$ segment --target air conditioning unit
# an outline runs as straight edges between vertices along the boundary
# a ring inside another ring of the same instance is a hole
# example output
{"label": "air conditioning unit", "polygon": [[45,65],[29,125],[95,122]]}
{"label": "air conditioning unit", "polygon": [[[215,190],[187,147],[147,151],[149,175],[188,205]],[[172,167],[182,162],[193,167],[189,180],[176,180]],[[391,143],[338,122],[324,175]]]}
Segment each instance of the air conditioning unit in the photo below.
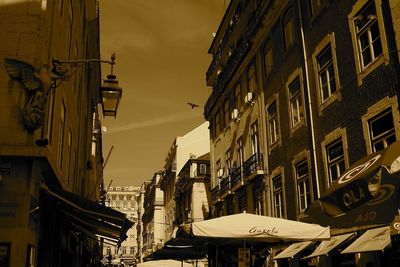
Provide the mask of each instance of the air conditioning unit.
{"label": "air conditioning unit", "polygon": [[222,178],[224,173],[223,169],[221,168],[220,167],[217,171],[217,176],[218,178]]}
{"label": "air conditioning unit", "polygon": [[254,104],[253,93],[249,92],[248,92],[245,97],[245,103],[249,105],[253,105]]}
{"label": "air conditioning unit", "polygon": [[231,116],[232,120],[236,121],[234,122],[238,122],[240,121],[240,117],[238,109],[233,109],[232,112]]}

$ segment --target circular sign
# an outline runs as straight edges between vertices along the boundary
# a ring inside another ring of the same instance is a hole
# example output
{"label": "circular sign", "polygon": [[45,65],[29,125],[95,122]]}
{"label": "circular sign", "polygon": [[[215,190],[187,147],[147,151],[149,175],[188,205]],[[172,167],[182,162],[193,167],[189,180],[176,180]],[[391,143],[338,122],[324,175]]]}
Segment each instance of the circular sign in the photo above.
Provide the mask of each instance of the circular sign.
{"label": "circular sign", "polygon": [[381,185],[379,189],[375,198],[367,202],[367,205],[376,205],[381,203],[385,201],[391,197],[395,192],[395,186],[391,184],[383,184],[385,185]]}
{"label": "circular sign", "polygon": [[345,173],[338,181],[339,184],[343,184],[350,181],[356,177],[358,175],[364,172],[365,171],[377,161],[381,156],[380,154],[379,154],[374,157],[360,165],[354,167],[350,170]]}

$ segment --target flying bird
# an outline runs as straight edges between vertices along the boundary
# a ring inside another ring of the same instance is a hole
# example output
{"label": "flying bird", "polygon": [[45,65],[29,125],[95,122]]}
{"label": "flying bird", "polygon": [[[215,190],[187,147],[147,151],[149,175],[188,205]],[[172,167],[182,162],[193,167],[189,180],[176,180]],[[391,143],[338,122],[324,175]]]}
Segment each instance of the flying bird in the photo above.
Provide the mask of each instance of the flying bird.
{"label": "flying bird", "polygon": [[193,109],[197,107],[198,107],[200,106],[194,103],[188,102],[186,103]]}

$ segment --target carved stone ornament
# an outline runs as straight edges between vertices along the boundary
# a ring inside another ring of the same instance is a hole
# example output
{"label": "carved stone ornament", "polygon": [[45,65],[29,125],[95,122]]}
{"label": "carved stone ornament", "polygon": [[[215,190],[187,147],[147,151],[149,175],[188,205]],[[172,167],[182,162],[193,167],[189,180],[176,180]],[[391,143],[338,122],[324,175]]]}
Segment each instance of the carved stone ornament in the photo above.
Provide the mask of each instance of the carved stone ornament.
{"label": "carved stone ornament", "polygon": [[40,69],[36,69],[31,65],[25,62],[13,59],[5,58],[5,68],[10,77],[20,81],[24,87],[29,93],[29,99],[26,104],[23,114],[23,118],[26,129],[32,131],[39,128],[43,125],[47,97],[47,93],[50,87],[51,82],[48,70],[46,67],[41,67]]}

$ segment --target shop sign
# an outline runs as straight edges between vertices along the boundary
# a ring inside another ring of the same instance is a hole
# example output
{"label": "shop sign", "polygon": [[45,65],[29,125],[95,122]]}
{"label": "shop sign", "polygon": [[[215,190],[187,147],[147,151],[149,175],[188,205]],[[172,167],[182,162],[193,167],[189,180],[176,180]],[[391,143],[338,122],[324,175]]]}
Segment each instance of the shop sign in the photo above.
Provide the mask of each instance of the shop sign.
{"label": "shop sign", "polygon": [[238,267],[250,267],[250,249],[248,248],[239,248],[238,251]]}

